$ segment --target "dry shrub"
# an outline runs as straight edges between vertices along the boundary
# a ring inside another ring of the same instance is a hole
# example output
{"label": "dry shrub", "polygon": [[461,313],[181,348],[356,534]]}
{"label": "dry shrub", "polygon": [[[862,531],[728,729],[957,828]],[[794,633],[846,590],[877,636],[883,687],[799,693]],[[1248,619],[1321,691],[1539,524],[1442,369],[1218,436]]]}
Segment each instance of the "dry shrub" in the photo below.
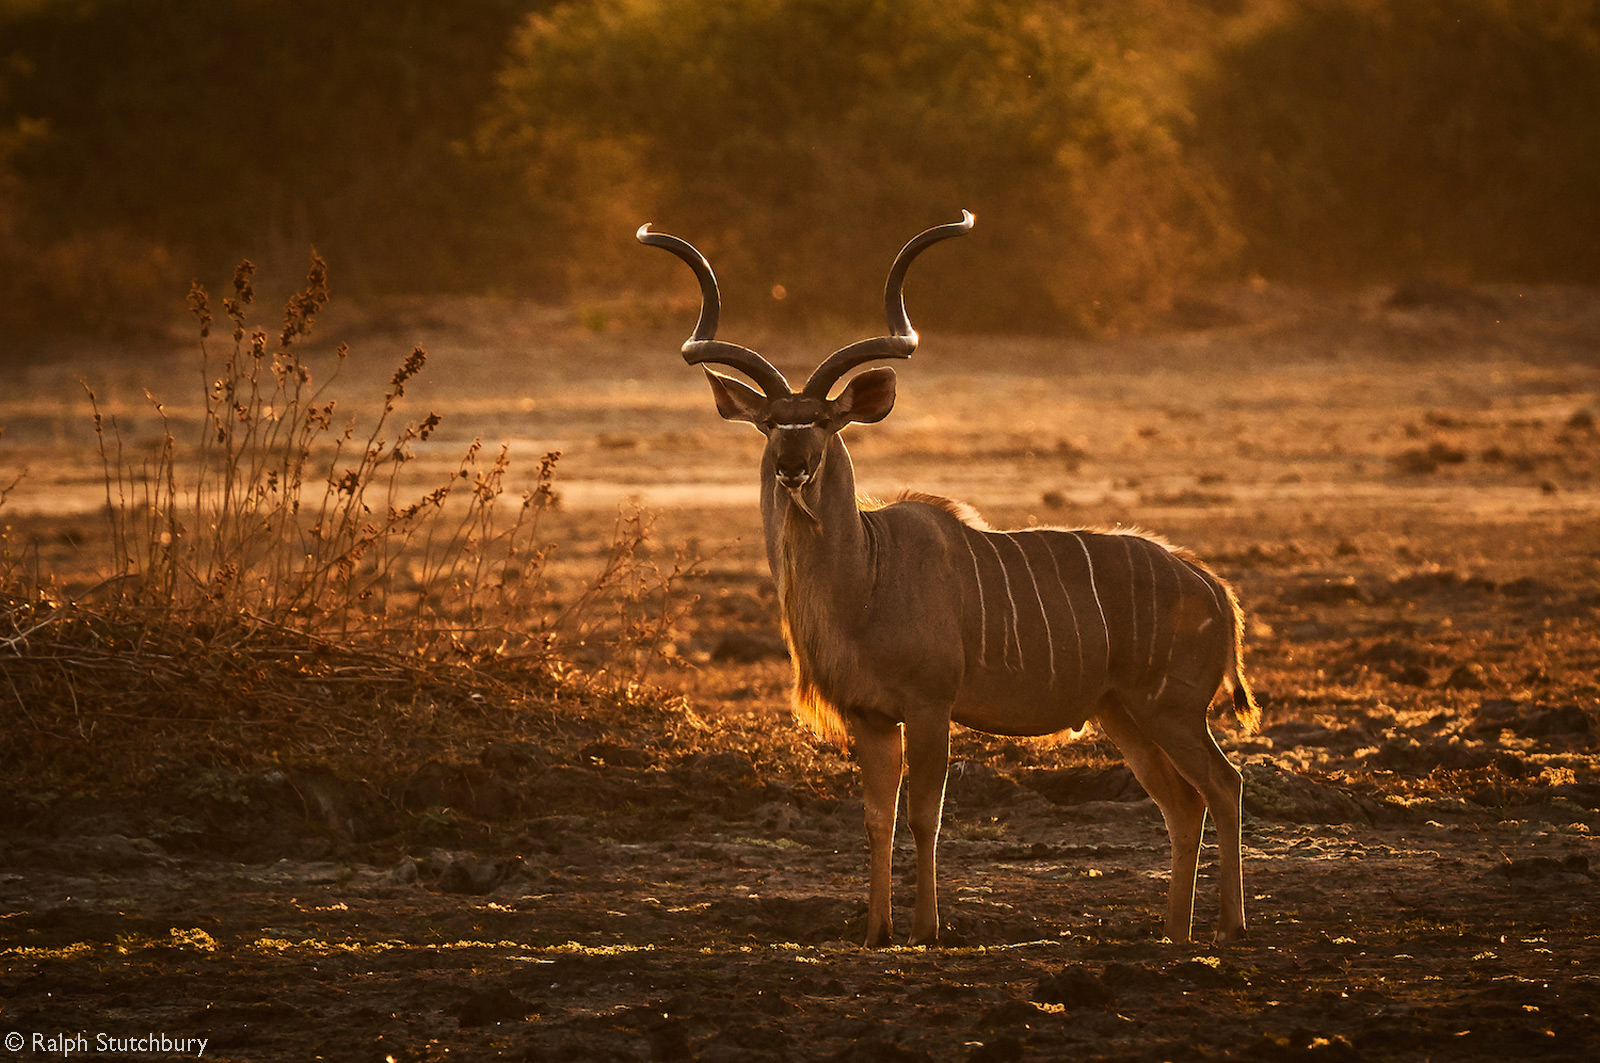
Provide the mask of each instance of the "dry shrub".
{"label": "dry shrub", "polygon": [[546,453],[517,506],[504,505],[512,461],[507,444],[489,452],[475,439],[444,482],[419,484],[408,474],[417,444],[427,442],[441,423],[438,414],[396,423],[407,384],[424,369],[428,354],[419,346],[395,369],[369,428],[342,416],[325,383],[318,384],[299,350],[327,296],[325,263],[315,255],[305,289],[289,300],[281,329],[272,335],[248,322],[254,268],[242,265],[222,309],[231,327],[231,350],[217,366],[207,343],[214,321],[208,294],[196,284],[189,303],[200,324],[205,391],[196,441],[185,446],[160,400],[150,399],[164,426],[155,453],[136,458],[126,454],[115,419],[93,410],[104,469],[112,562],[101,598],[114,611],[176,616],[213,632],[235,627],[292,630],[427,658],[523,655],[554,659],[567,646],[613,643],[620,653],[648,642],[660,611],[645,604],[668,605],[682,570],[662,575],[643,556],[650,524],[638,514],[619,519],[611,550],[600,570],[577,596],[559,601],[545,584],[546,565],[557,545],[542,536],[542,517],[559,502],[554,480],[560,453]]}
{"label": "dry shrub", "polygon": [[444,483],[415,483],[413,450],[437,429],[439,416],[399,423],[406,386],[426,365],[419,347],[397,368],[369,425],[345,417],[300,352],[327,297],[326,266],[314,255],[306,286],[288,302],[280,329],[271,334],[249,323],[253,269],[243,264],[221,309],[232,340],[221,362],[211,352],[212,299],[196,284],[189,303],[200,325],[205,390],[198,423],[179,424],[152,395],[163,428],[150,453],[133,453],[90,395],[104,469],[110,564],[100,584],[72,598],[7,543],[0,572],[0,717],[14,741],[0,768],[40,779],[147,779],[164,760],[235,769],[288,757],[410,755],[423,736],[449,747],[532,726],[524,709],[566,699],[649,700],[639,686],[685,597],[679,591],[691,567],[680,559],[664,572],[650,558],[650,521],[638,513],[620,515],[610,549],[576,591],[558,595],[545,576],[557,544],[547,538],[541,520],[558,503],[555,452],[544,455],[517,505],[504,504],[512,462],[507,445],[489,452],[475,439]]}

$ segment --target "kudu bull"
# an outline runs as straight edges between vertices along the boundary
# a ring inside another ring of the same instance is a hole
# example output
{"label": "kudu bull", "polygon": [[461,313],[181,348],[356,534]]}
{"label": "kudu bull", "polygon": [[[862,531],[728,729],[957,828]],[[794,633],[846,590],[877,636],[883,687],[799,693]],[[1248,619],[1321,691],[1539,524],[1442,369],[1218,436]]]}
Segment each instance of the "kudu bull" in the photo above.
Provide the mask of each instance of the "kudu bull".
{"label": "kudu bull", "polygon": [[889,335],[848,345],[825,360],[797,394],[777,369],[752,350],[716,339],[720,294],[706,258],[685,240],[640,227],[639,242],[669,250],[693,268],[702,289],[701,318],[682,350],[687,363],[717,363],[744,372],[761,390],[705,369],[722,417],[752,423],[768,437],[759,471],[765,543],[793,662],[796,712],[822,734],[850,739],[862,776],[870,866],[866,945],[891,944],[891,853],[904,760],[918,869],[910,943],[934,945],[939,935],[935,859],[948,767],[951,722],[1001,736],[1039,736],[1081,727],[1091,719],[1114,742],[1165,818],[1171,844],[1171,877],[1165,928],[1172,941],[1189,941],[1203,823],[1210,810],[1221,860],[1219,941],[1244,936],[1240,824],[1241,776],[1218,748],[1209,729],[1208,710],[1222,688],[1231,690],[1234,716],[1249,731],[1260,715],[1241,669],[1242,612],[1229,585],[1191,554],[1134,532],[1051,529],[993,531],[962,503],[911,493],[891,505],[872,506],[857,500],[852,464],[839,433],[847,424],[880,422],[894,406],[895,374],[886,366],[861,371],[833,398],[829,391],[846,372],[872,359],[909,357],[919,341],[904,307],[902,286],[910,262],[930,244],[969,232],[975,218],[964,210],[962,221],[929,229],[908,242],[894,262],[884,292]]}

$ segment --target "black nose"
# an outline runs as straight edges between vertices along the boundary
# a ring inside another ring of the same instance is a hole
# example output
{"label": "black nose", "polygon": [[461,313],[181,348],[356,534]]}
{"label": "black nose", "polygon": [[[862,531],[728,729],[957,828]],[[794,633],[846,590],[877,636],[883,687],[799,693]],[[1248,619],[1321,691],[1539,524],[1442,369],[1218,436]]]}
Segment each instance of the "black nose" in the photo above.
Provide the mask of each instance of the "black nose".
{"label": "black nose", "polygon": [[803,481],[807,474],[805,463],[802,459],[779,458],[775,464],[775,472],[780,481],[795,482]]}

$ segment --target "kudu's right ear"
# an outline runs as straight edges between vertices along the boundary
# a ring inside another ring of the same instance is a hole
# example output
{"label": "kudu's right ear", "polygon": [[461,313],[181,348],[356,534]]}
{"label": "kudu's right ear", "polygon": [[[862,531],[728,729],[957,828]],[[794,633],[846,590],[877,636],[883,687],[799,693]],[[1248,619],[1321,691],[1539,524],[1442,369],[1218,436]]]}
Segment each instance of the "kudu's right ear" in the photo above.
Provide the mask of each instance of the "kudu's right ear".
{"label": "kudu's right ear", "polygon": [[767,399],[759,392],[738,380],[706,369],[705,373],[712,388],[719,414],[725,419],[759,424]]}

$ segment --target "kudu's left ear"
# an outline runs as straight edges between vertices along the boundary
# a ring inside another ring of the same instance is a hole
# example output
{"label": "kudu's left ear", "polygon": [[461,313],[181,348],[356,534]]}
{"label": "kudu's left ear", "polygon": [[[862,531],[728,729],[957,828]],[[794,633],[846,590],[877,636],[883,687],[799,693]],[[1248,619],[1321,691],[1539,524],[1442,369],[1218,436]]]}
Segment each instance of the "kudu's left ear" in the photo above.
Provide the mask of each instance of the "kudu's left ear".
{"label": "kudu's left ear", "polygon": [[833,400],[837,417],[841,425],[851,422],[874,423],[886,417],[893,408],[896,391],[896,379],[892,368],[880,367],[862,372],[853,377],[838,397]]}
{"label": "kudu's left ear", "polygon": [[761,393],[737,380],[707,369],[705,373],[712,388],[719,414],[725,419],[758,423],[767,400]]}

